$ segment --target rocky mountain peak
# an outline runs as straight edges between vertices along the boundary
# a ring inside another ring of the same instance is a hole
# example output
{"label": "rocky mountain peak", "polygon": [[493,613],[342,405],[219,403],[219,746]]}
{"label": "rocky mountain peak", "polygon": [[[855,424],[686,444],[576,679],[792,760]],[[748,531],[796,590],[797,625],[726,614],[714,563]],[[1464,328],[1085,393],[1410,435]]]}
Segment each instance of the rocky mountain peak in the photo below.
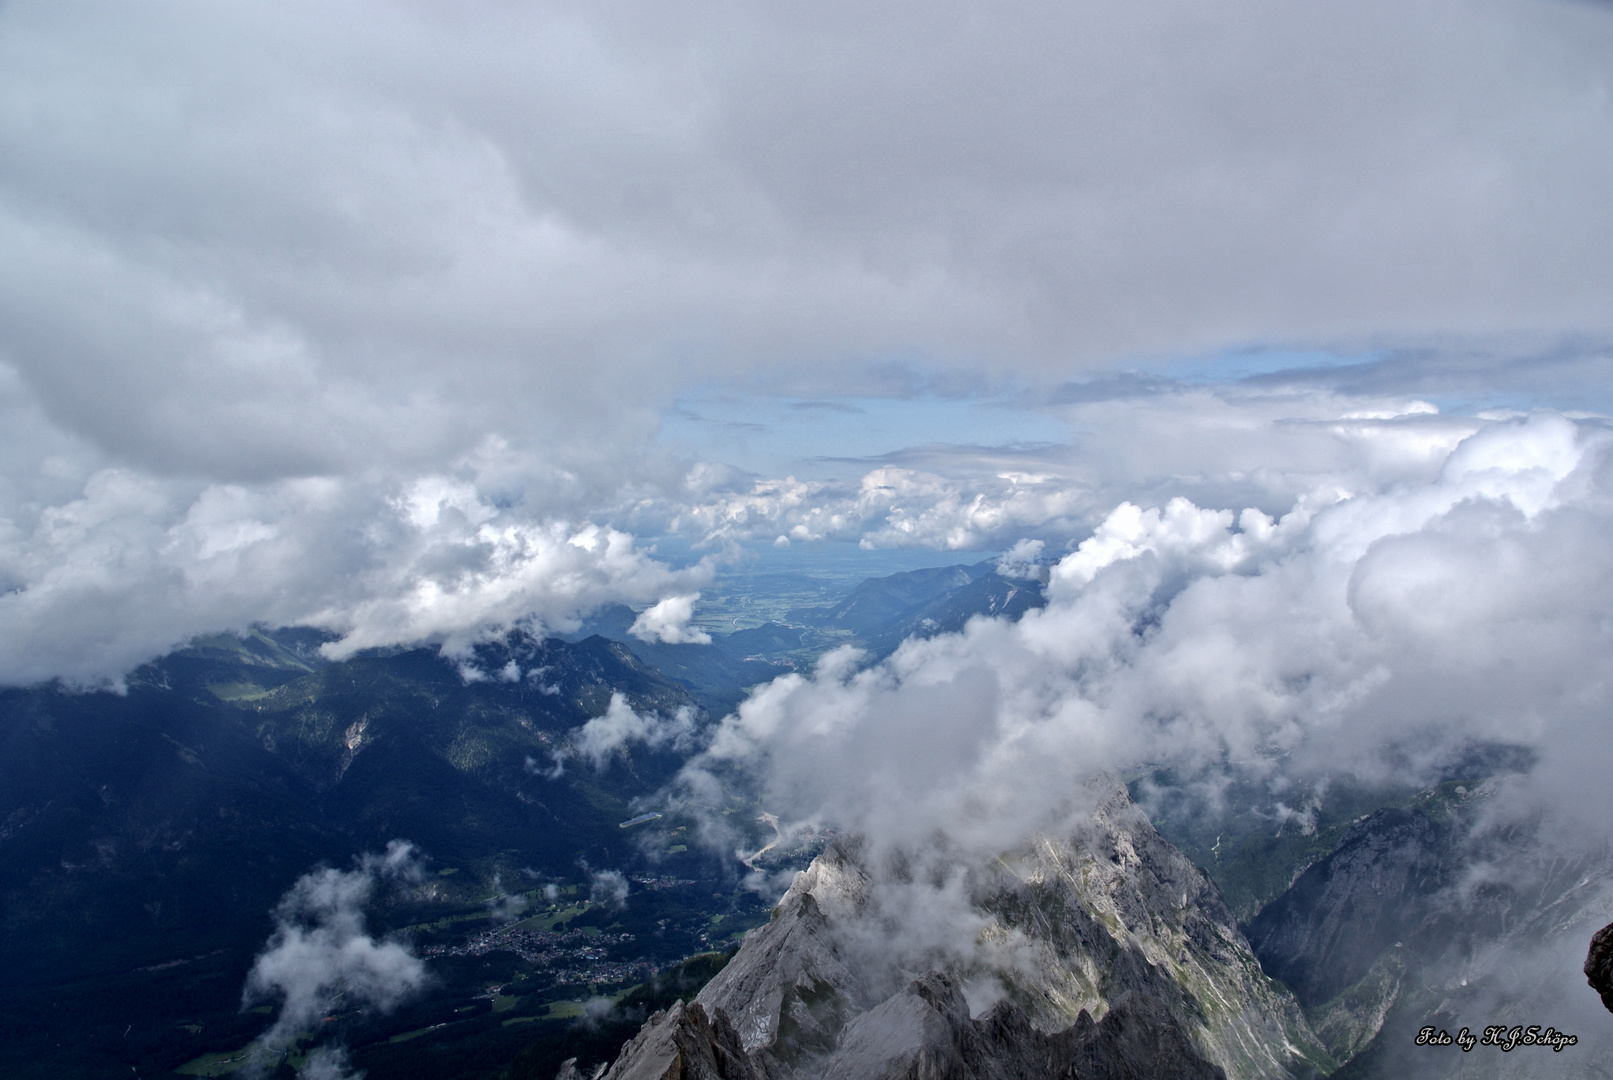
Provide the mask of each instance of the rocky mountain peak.
{"label": "rocky mountain peak", "polygon": [[[864,844],[838,841],[795,878],[768,924],[749,933],[738,953],[685,1010],[654,1017],[607,1073],[606,1078],[699,1076],[680,1040],[718,1039],[702,1061],[720,1062],[730,1029],[753,1075],[778,1080],[896,1080],[908,1077],[1184,1077],[1285,1078],[1322,1072],[1332,1065],[1289,991],[1266,977],[1211,881],[1153,830],[1117,782],[1096,787],[1095,810],[1064,836],[1040,835],[987,861],[961,867],[975,948],[960,943],[955,955],[904,975],[903,929],[892,897],[915,882],[873,861]],[[971,995],[991,1006],[972,1016]]]}

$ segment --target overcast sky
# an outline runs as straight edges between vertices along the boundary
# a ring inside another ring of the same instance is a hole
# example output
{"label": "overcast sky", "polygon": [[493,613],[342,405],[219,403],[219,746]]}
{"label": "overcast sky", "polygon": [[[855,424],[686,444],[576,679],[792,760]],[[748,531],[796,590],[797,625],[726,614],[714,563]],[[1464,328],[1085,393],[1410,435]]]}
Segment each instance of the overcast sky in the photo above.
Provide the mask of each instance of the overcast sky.
{"label": "overcast sky", "polygon": [[[1398,2],[1338,4],[435,4],[6,3],[0,19],[0,680],[102,682],[197,632],[267,622],[319,622],[361,644],[453,638],[531,615],[553,626],[606,599],[645,605],[700,589],[734,540],[998,550],[1029,536],[1068,552],[1124,498],[1283,513],[1319,486],[1359,491],[1430,479],[1456,441],[1504,409],[1607,410],[1613,322],[1613,7],[1582,2]],[[706,563],[658,561],[645,545],[675,535]]]}

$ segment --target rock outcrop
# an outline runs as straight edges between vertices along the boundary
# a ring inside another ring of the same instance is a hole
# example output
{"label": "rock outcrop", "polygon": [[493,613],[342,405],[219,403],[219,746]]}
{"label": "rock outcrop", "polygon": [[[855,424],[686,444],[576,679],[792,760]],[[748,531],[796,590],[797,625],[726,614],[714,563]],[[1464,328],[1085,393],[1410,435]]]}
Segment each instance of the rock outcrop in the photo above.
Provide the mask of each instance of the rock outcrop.
{"label": "rock outcrop", "polygon": [[[1161,1001],[1134,994],[1123,995],[1096,1023],[1085,1011],[1069,1029],[1048,1035],[1037,1030],[1015,1004],[1003,1000],[978,1020],[973,1018],[956,980],[934,971],[847,1023],[828,1062],[816,1061],[809,1075],[826,1080],[1225,1080],[1225,1072],[1202,1057]],[[698,1002],[657,1013],[625,1048],[602,1080],[781,1080],[798,1074],[765,1055],[747,1057],[724,1011],[709,1016]],[[582,1080],[570,1061],[556,1080]]]}
{"label": "rock outcrop", "polygon": [[730,1020],[720,1010],[709,1016],[700,1004],[679,1002],[666,1010],[656,1013],[622,1050],[617,1060],[605,1074],[606,1080],[770,1080],[765,1067],[755,1066],[747,1055]]}
{"label": "rock outcrop", "polygon": [[1116,1001],[1097,1023],[1084,1010],[1070,1029],[1046,1035],[1036,1029],[1022,1010],[1009,1001],[1001,1001],[978,1020],[971,1018],[966,1000],[955,981],[940,973],[930,973],[847,1025],[837,1049],[823,1070],[823,1080],[1142,1080],[1224,1080],[1225,1073],[1200,1055],[1168,1010],[1158,1000],[1129,992]]}
{"label": "rock outcrop", "polygon": [[1010,994],[1044,1031],[1071,1023],[1082,1008],[1096,1016],[1129,991],[1162,1001],[1202,1054],[1232,1077],[1275,1079],[1329,1072],[1335,1063],[1312,1031],[1293,993],[1267,976],[1215,886],[1201,870],[1159,835],[1118,783],[1109,783],[1091,817],[1069,837],[1042,836],[992,864],[981,892],[983,905],[1005,933],[1019,933],[1031,943],[1032,974],[1003,976]]}
{"label": "rock outcrop", "polygon": [[1609,1011],[1613,1011],[1613,922],[1596,932],[1592,938],[1584,968],[1589,985],[1598,992],[1604,1005]]}
{"label": "rock outcrop", "polygon": [[849,1019],[877,1005],[880,999],[864,963],[849,952],[833,924],[844,925],[860,917],[870,900],[872,884],[845,846],[833,846],[797,876],[767,925],[749,933],[737,955],[701,991],[697,1000],[709,1011],[721,1011],[732,1018],[747,1052],[793,1066],[832,1051],[840,1031]]}
{"label": "rock outcrop", "polygon": [[[1384,809],[1361,819],[1345,832],[1332,852],[1302,873],[1287,891],[1262,910],[1248,926],[1249,938],[1268,972],[1284,980],[1295,992],[1316,1032],[1351,1076],[1430,1078],[1474,1075],[1479,1062],[1506,1062],[1500,1075],[1553,1077],[1613,1071],[1613,1040],[1573,975],[1588,928],[1604,923],[1613,907],[1613,858],[1602,846],[1550,835],[1537,821],[1495,821],[1483,810],[1494,783],[1482,786],[1437,816],[1414,809]],[[1478,1054],[1431,1054],[1414,1042],[1423,1026],[1480,1032],[1489,1025],[1549,1025],[1577,1036],[1572,1054],[1512,1055],[1492,1061]],[[1604,931],[1602,955],[1613,963],[1613,932]]]}
{"label": "rock outcrop", "polygon": [[[1095,788],[1096,811],[1067,837],[1041,836],[982,865],[961,867],[975,942],[960,942],[954,958],[904,976],[899,948],[880,948],[894,916],[881,909],[891,884],[878,878],[855,843],[835,844],[794,880],[768,924],[751,932],[734,958],[688,1006],[658,1014],[620,1055],[604,1080],[657,1080],[707,1076],[764,1080],[1009,1080],[1038,1077],[1095,1080],[1150,1078],[1269,1080],[1317,1075],[1333,1065],[1290,992],[1266,977],[1210,880],[1157,834],[1116,782]],[[972,1018],[964,986],[991,988],[996,1004]]]}

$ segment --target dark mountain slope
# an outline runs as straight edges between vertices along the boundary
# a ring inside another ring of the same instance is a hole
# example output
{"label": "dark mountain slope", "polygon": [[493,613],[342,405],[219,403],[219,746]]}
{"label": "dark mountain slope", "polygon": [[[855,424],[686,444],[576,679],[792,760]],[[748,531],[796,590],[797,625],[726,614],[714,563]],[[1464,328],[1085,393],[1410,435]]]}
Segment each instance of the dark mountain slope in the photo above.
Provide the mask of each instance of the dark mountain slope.
{"label": "dark mountain slope", "polygon": [[[1249,937],[1266,970],[1292,986],[1319,1034],[1345,1066],[1339,1077],[1584,1076],[1613,1074],[1613,1045],[1597,995],[1583,988],[1583,943],[1613,907],[1613,858],[1606,850],[1559,842],[1537,820],[1488,825],[1485,805],[1496,786],[1492,781],[1473,789],[1458,784],[1449,798],[1425,801],[1420,808],[1380,810],[1352,824],[1331,853],[1307,869],[1249,924]],[[1494,1047],[1434,1048],[1417,1046],[1416,1033],[1427,1024],[1456,1034],[1465,1025],[1477,1035],[1496,1024],[1554,1026],[1579,1037],[1576,1047],[1506,1054]]]}
{"label": "dark mountain slope", "polygon": [[1288,891],[1267,907],[1246,927],[1249,938],[1267,973],[1283,980],[1306,1006],[1321,1005],[1364,977],[1386,950],[1416,946],[1418,935],[1436,932],[1429,920],[1434,899],[1452,884],[1455,862],[1450,828],[1415,810],[1391,808],[1377,811],[1348,830],[1333,853],[1305,871]]}
{"label": "dark mountain slope", "polygon": [[769,622],[760,626],[722,635],[713,635],[713,644],[734,657],[741,658],[771,659],[800,650],[807,645],[806,634],[803,630],[775,622]]}
{"label": "dark mountain slope", "polygon": [[922,638],[961,631],[969,620],[977,616],[1000,617],[1016,621],[1028,611],[1045,607],[1047,602],[1039,582],[1008,578],[990,571],[969,582],[904,611],[868,639],[877,656],[892,652],[902,641],[914,636]]}
{"label": "dark mountain slope", "polygon": [[463,666],[425,650],[401,650],[327,663],[309,641],[254,634],[237,642],[213,639],[134,672],[125,694],[67,692],[51,686],[0,692],[0,963],[5,967],[0,1073],[20,1076],[25,1063],[39,1075],[105,1075],[110,1062],[161,1061],[188,1038],[181,1021],[239,1047],[250,1035],[232,1035],[245,970],[270,931],[269,912],[292,882],[319,862],[345,867],[355,855],[402,836],[421,846],[437,871],[431,894],[457,918],[482,917],[495,874],[519,882],[525,869],[588,894],[588,865],[648,874],[639,835],[616,826],[631,813],[630,799],[657,790],[682,760],[669,749],[623,748],[599,771],[569,755],[572,733],[621,694],[641,713],[694,708],[693,697],[618,645],[598,637],[576,644],[522,638],[479,647]]}
{"label": "dark mountain slope", "polygon": [[863,581],[841,602],[818,618],[819,625],[852,631],[864,637],[885,633],[894,622],[919,607],[964,587],[991,570],[990,564],[983,563],[972,566],[952,566],[909,571]]}
{"label": "dark mountain slope", "polygon": [[126,969],[240,943],[256,935],[281,888],[315,861],[347,855],[349,843],[315,811],[319,797],[313,785],[260,744],[245,725],[224,720],[220,710],[167,690],[136,685],[123,697],[37,689],[0,692],[0,958],[12,984]]}
{"label": "dark mountain slope", "polygon": [[[788,641],[789,628],[781,627],[760,635],[756,630],[739,632],[744,635],[735,646],[728,643],[728,635],[713,635],[711,644],[647,642],[628,633],[638,614],[625,605],[611,605],[592,616],[577,634],[571,635],[565,640],[580,642],[594,634],[620,645],[642,662],[675,682],[716,717],[732,711],[744,698],[746,689],[793,670],[791,664],[750,654],[767,651],[765,643],[782,631]],[[793,648],[801,647],[797,632]]]}

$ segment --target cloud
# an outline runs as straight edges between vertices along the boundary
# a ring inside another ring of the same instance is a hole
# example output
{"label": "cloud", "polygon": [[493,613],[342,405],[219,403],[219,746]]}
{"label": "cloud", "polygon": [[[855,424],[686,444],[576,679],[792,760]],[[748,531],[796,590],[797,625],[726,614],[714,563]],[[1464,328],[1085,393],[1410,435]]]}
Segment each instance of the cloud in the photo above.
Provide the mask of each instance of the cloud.
{"label": "cloud", "polygon": [[1043,541],[1032,539],[1022,539],[1017,542],[997,560],[996,573],[1007,577],[1025,579],[1039,579],[1041,575],[1040,561],[1045,545]]}
{"label": "cloud", "polygon": [[297,1074],[299,1080],[362,1080],[364,1073],[352,1071],[349,1056],[344,1047],[321,1046],[315,1048],[309,1055]]}
{"label": "cloud", "polygon": [[[0,271],[0,626],[0,681],[104,684],[198,632],[306,621],[343,635],[337,652],[405,641],[460,642],[522,618],[560,626],[601,602],[648,604],[695,592],[710,579],[660,564],[630,537],[814,540],[974,550],[1078,538],[1120,500],[1284,510],[1308,471],[1342,475],[1341,457],[1414,451],[1325,415],[1340,401],[1502,385],[1526,398],[1542,368],[1568,387],[1605,376],[1612,243],[1608,11],[1557,0],[1356,4],[1336,11],[1261,2],[1124,9],[1046,3],[1002,19],[961,6],[770,8],[541,5],[463,16],[430,2],[334,21],[299,3],[248,10],[175,0],[136,17],[116,5],[7,4],[0,24],[0,245],[14,256]],[[847,399],[1029,387],[1074,433],[1068,448],[915,452],[834,482],[734,472],[704,489],[685,480],[725,471],[658,450],[660,414],[693,388],[742,385],[820,415]],[[1116,362],[1301,343],[1371,358],[1328,382],[1301,374],[1236,395],[1109,371]],[[1432,461],[1462,423],[1401,425]],[[1340,428],[1272,438],[1278,416]]]}
{"label": "cloud", "polygon": [[593,873],[590,888],[590,902],[606,905],[613,909],[624,908],[629,891],[629,886],[625,876],[618,870],[601,870]]}
{"label": "cloud", "polygon": [[[614,691],[606,712],[588,721],[572,734],[574,752],[590,762],[596,770],[603,771],[617,752],[634,743],[641,743],[652,749],[686,747],[695,731],[695,714],[689,706],[680,707],[668,718],[652,712],[640,715],[629,705],[624,694]],[[560,776],[562,755],[557,754],[555,769],[547,774],[553,778]]]}
{"label": "cloud", "polygon": [[699,597],[698,593],[666,597],[639,614],[629,629],[630,634],[644,641],[671,644],[709,644],[711,639],[708,633],[688,625]]}
{"label": "cloud", "polygon": [[[0,531],[0,682],[29,683],[58,676],[80,685],[113,685],[131,668],[203,632],[244,629],[256,623],[316,625],[341,635],[326,651],[338,658],[370,646],[433,641],[461,659],[467,645],[512,625],[563,631],[604,603],[650,604],[637,628],[653,640],[701,640],[689,623],[695,600],[735,541],[837,541],[863,545],[989,552],[1028,539],[1058,552],[1099,524],[1119,501],[1254,506],[1273,516],[1318,490],[1356,491],[1391,482],[1424,483],[1458,442],[1486,423],[1480,418],[1442,415],[1414,397],[1351,396],[1310,388],[1176,387],[1138,407],[1124,402],[1030,403],[1070,423],[1071,442],[1016,450],[936,445],[877,463],[849,481],[758,478],[735,468],[701,463],[654,484],[578,492],[571,509],[591,506],[592,520],[548,516],[557,499],[549,470],[523,451],[494,440],[446,470],[416,477],[316,478],[247,485],[164,479],[111,467],[39,489],[55,502],[16,504]],[[703,561],[677,568],[634,533],[708,546]]]}
{"label": "cloud", "polygon": [[494,920],[500,922],[510,922],[520,917],[530,904],[527,897],[521,893],[510,894],[503,889],[501,875],[495,873],[493,883],[494,895],[487,900],[486,904]]}
{"label": "cloud", "polygon": [[57,422],[144,469],[248,479],[444,461],[494,430],[588,453],[650,421],[640,409],[688,382],[765,371],[816,398],[862,379],[867,360],[918,354],[953,364],[1067,374],[1070,363],[1278,339],[1607,329],[1611,116],[1604,96],[1612,21],[1598,6],[1561,3],[1368,3],[1325,11],[1258,0],[1204,10],[1184,2],[1133,10],[1042,3],[1009,20],[961,6],[825,7],[806,13],[699,5],[675,13],[636,3],[604,11],[554,3],[460,18],[443,4],[372,10],[363,21],[317,20],[305,4],[252,11],[176,1],[137,20],[114,5],[9,5],[0,32],[0,94],[20,105],[0,130],[6,250],[1,348]]}
{"label": "cloud", "polygon": [[664,516],[679,529],[720,540],[841,540],[872,548],[928,547],[946,550],[993,551],[1027,539],[1062,549],[1092,528],[1120,501],[1188,497],[1204,502],[1233,499],[1278,513],[1298,498],[1329,484],[1346,491],[1394,481],[1426,481],[1456,444],[1484,424],[1478,418],[1444,415],[1420,399],[1387,395],[1353,396],[1296,386],[1218,387],[1175,384],[1141,404],[1108,399],[1068,404],[1057,397],[1031,399],[1025,407],[1049,411],[1068,424],[1073,437],[1066,443],[1013,449],[938,444],[892,454],[851,482],[750,477],[699,466],[686,477],[682,503],[669,505]]}
{"label": "cloud", "polygon": [[[417,882],[422,872],[413,845],[398,839],[389,843],[384,854],[365,854],[351,872],[324,867],[302,876],[274,909],[275,930],[251,967],[243,993],[243,1008],[261,1001],[278,1001],[281,1009],[275,1022],[256,1042],[263,1052],[272,1055],[282,1054],[338,1004],[389,1011],[422,989],[429,979],[424,963],[398,941],[377,940],[367,932],[363,910],[382,881]],[[335,1050],[326,1053],[311,1076],[342,1075],[346,1056]]]}
{"label": "cloud", "polygon": [[1598,805],[1597,780],[1613,763],[1598,725],[1612,703],[1604,650],[1613,560],[1603,538],[1613,520],[1608,428],[1545,413],[1486,424],[1445,452],[1433,474],[1409,484],[1393,466],[1378,483],[1320,483],[1277,518],[1257,509],[1214,510],[1180,499],[1148,508],[1124,502],[1050,572],[1048,608],[1015,622],[975,620],[963,632],[910,643],[872,667],[851,649],[827,654],[812,675],[791,674],[761,688],[716,730],[706,756],[689,767],[691,784],[707,785],[702,770],[740,765],[758,778],[766,806],[784,816],[862,832],[888,845],[922,844],[939,832],[964,850],[996,851],[1070,813],[1070,777],[1145,765],[1244,771],[1254,777],[1339,773],[1422,782],[1477,742],[1524,744],[1537,753],[1533,793],[1571,819]]}
{"label": "cloud", "polygon": [[756,480],[747,490],[714,493],[684,508],[678,521],[713,538],[744,539],[771,537],[795,541],[852,540],[867,548],[930,547],[951,550],[977,550],[991,546],[998,537],[1029,524],[1040,526],[1072,522],[1088,506],[1083,487],[1064,478],[1010,473],[982,478],[951,477],[913,469],[885,465],[867,472],[854,487],[823,481],[801,481],[794,478]]}
{"label": "cloud", "polygon": [[107,681],[203,631],[246,628],[254,623],[318,625],[342,636],[325,651],[337,659],[374,645],[435,640],[454,651],[499,628],[525,623],[552,628],[574,627],[578,616],[608,601],[641,602],[711,578],[709,562],[678,571],[648,555],[630,535],[606,526],[543,517],[543,506],[504,505],[474,483],[429,476],[404,485],[328,479],[291,480],[253,487],[161,481],[117,468],[91,474],[77,498],[37,510],[34,525],[0,527],[0,574],[12,587],[0,596],[0,683],[27,683],[58,676],[91,685]]}
{"label": "cloud", "polygon": [[[884,971],[938,966],[1009,973],[1030,960],[1025,941],[982,931],[978,870],[1037,836],[1076,835],[1100,798],[1088,778],[1172,770],[1210,795],[1234,778],[1265,787],[1275,801],[1299,782],[1311,798],[1276,806],[1302,829],[1327,802],[1333,778],[1429,785],[1481,747],[1518,747],[1533,766],[1497,787],[1483,822],[1506,858],[1486,857],[1496,881],[1521,882],[1518,903],[1539,903],[1534,929],[1421,959],[1429,986],[1482,976],[1518,1007],[1586,1000],[1576,965],[1552,966],[1607,918],[1605,780],[1613,764],[1604,721],[1613,706],[1607,647],[1613,599],[1613,425],[1546,412],[1469,423],[1464,437],[1436,417],[1334,425],[1351,448],[1337,474],[1296,462],[1312,482],[1278,515],[1256,507],[1207,508],[1181,496],[1155,505],[1121,502],[1048,570],[1048,606],[1014,621],[978,618],[956,633],[909,641],[880,663],[848,647],[823,655],[813,673],[790,673],[757,690],[712,731],[707,749],[687,763],[672,798],[701,819],[700,841],[721,854],[740,846],[728,820],[706,812],[737,786],[783,820],[782,830],[827,829],[860,842],[871,913],[842,933],[839,944]],[[1469,884],[1440,898],[1443,909],[1483,922],[1485,904],[1511,904]]]}

